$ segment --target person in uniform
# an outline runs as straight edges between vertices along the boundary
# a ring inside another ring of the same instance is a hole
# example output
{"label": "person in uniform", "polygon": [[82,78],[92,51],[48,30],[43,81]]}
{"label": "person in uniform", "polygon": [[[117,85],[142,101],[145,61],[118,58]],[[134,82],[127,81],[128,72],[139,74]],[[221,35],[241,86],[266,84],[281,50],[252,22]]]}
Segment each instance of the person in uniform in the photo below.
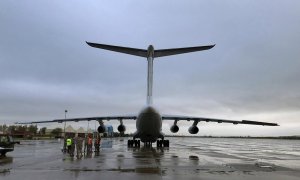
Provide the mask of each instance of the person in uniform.
{"label": "person in uniform", "polygon": [[64,141],[63,146],[62,152],[65,153],[67,152],[67,137],[65,135],[63,143]]}
{"label": "person in uniform", "polygon": [[99,134],[95,139],[94,143],[95,151],[95,152],[99,152],[100,150],[100,148],[101,138]]}
{"label": "person in uniform", "polygon": [[70,156],[73,157],[74,157],[75,147],[76,142],[77,144],[76,140],[77,139],[73,137],[72,139],[71,137],[72,144],[71,142]]}
{"label": "person in uniform", "polygon": [[83,139],[80,135],[79,137],[78,135],[77,139],[76,143],[77,141],[76,145],[77,157],[78,159],[82,158],[83,154],[82,153]]}
{"label": "person in uniform", "polygon": [[88,135],[86,135],[84,141],[84,155],[87,151],[88,141]]}
{"label": "person in uniform", "polygon": [[89,134],[87,140],[87,154],[92,154],[93,139],[91,134]]}
{"label": "person in uniform", "polygon": [[69,137],[66,139],[67,151],[70,155],[71,152],[71,149],[72,141],[71,137]]}

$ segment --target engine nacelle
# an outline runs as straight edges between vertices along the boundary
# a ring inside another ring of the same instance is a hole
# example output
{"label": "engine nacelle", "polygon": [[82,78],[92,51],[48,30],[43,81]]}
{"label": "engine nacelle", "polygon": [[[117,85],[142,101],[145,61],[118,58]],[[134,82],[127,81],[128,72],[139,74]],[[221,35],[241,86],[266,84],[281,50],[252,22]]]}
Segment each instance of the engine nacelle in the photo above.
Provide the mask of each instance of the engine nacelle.
{"label": "engine nacelle", "polygon": [[104,133],[106,128],[104,127],[106,126],[100,125],[97,130],[98,130],[99,133]]}
{"label": "engine nacelle", "polygon": [[197,134],[199,132],[199,128],[196,126],[191,126],[191,128],[190,126],[188,130],[190,134]]}
{"label": "engine nacelle", "polygon": [[170,128],[170,131],[173,133],[177,133],[179,131],[179,127],[178,126],[174,124],[174,126],[173,124]]}
{"label": "engine nacelle", "polygon": [[120,133],[123,132],[124,132],[126,131],[126,127],[125,126],[121,124],[122,125],[117,126],[119,127],[117,128]]}

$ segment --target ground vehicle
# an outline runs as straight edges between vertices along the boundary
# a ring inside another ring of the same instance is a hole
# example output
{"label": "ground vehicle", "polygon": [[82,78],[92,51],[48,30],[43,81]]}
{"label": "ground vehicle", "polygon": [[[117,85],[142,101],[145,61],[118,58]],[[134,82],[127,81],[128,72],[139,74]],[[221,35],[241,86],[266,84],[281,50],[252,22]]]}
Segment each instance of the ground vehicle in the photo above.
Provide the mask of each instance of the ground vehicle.
{"label": "ground vehicle", "polygon": [[19,142],[15,142],[12,137],[13,136],[11,136],[7,134],[0,134],[0,152],[1,156],[5,156],[7,152],[10,152],[14,150],[14,145]]}

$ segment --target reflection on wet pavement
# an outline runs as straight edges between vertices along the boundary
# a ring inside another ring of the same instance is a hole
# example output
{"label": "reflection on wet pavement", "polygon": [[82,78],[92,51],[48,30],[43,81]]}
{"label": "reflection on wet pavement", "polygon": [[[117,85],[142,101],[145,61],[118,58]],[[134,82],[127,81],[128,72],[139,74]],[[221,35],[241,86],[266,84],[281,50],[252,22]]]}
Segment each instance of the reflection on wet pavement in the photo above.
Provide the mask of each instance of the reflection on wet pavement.
{"label": "reflection on wet pavement", "polygon": [[118,138],[114,139],[103,139],[105,145],[98,154],[93,153],[91,156],[84,156],[80,159],[64,154],[60,151],[62,144],[58,140],[48,141],[22,141],[21,145],[17,145],[14,152],[8,154],[8,157],[0,159],[0,179],[21,179],[23,180],[35,178],[44,179],[100,179],[115,179],[119,178],[126,179],[197,179],[271,179],[299,179],[300,175],[300,148],[299,141],[281,140],[230,139],[222,138],[170,138],[171,148],[142,147],[138,148],[127,148],[127,139]]}

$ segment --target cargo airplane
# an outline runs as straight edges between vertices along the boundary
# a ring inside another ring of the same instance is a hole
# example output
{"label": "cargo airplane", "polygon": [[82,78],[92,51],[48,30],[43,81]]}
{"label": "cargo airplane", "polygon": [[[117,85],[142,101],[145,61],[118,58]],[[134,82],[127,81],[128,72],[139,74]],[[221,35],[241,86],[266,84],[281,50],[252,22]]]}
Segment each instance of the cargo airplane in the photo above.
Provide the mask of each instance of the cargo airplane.
{"label": "cargo airplane", "polygon": [[[136,120],[136,131],[133,135],[133,140],[128,140],[128,147],[140,146],[140,141],[148,145],[152,145],[152,143],[156,142],[158,147],[169,147],[169,141],[164,139],[164,135],[162,131],[162,121],[173,121],[173,124],[170,129],[171,133],[176,133],[180,130],[176,122],[184,120],[187,121],[192,121],[192,124],[188,130],[190,134],[197,134],[199,130],[197,124],[202,121],[204,122],[231,123],[235,125],[240,124],[258,125],[267,126],[278,126],[278,124],[274,123],[263,122],[244,120],[239,121],[235,120],[218,119],[203,117],[186,116],[168,115],[164,115],[159,112],[157,108],[154,107],[152,99],[153,75],[153,60],[155,58],[199,51],[208,50],[214,47],[216,45],[201,46],[170,49],[165,49],[155,50],[151,44],[147,49],[140,49],[125,47],[116,46],[86,42],[91,47],[113,51],[146,58],[148,62],[147,85],[147,98],[146,105],[139,113],[134,115],[114,116],[110,116],[88,117],[80,118],[58,119],[47,121],[38,121],[25,123],[25,124],[46,123],[51,123],[56,122],[60,123],[65,122],[70,122],[89,121],[94,120],[99,122],[98,132],[101,133],[105,132],[104,120],[118,120],[120,124],[117,129],[121,133],[125,132],[126,128],[122,120]],[[18,124],[24,124],[23,122]]]}

